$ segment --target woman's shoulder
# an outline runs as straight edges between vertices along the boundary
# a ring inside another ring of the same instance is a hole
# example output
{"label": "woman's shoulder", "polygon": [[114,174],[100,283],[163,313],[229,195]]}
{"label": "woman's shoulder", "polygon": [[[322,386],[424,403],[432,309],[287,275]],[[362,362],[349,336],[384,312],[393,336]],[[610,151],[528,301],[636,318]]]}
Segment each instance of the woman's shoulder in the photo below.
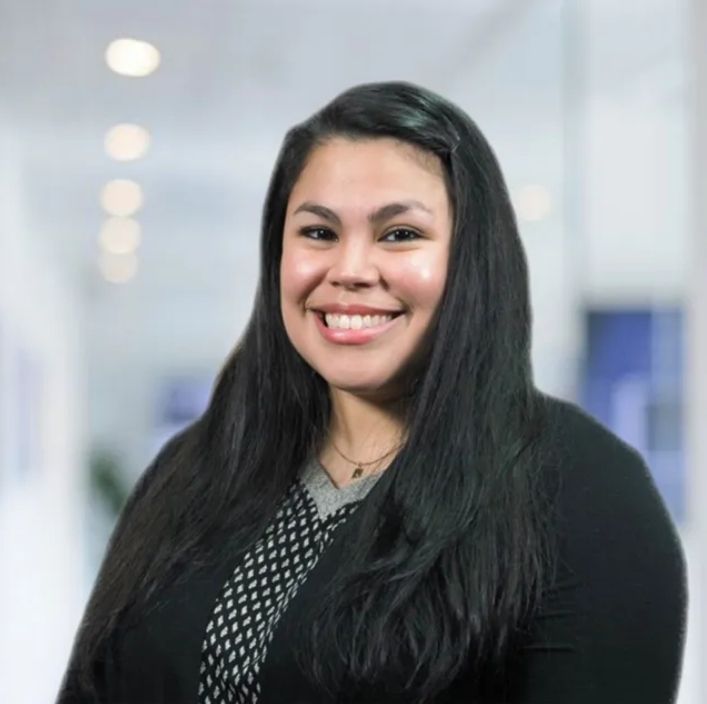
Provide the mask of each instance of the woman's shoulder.
{"label": "woman's shoulder", "polygon": [[[687,596],[685,559],[678,534],[641,454],[574,403],[545,396],[555,473],[559,480],[557,499],[557,536],[559,540],[559,571],[537,622],[537,651],[529,652],[527,686],[533,690],[562,691],[564,697],[538,697],[536,701],[671,701],[679,674],[684,640]],[[544,650],[551,644],[566,643],[565,651]],[[584,698],[572,698],[569,693],[582,691]]]}
{"label": "woman's shoulder", "polygon": [[578,460],[617,459],[632,461],[641,460],[640,454],[605,425],[575,403],[568,400],[546,394],[541,394],[547,414],[548,428],[556,442],[556,446],[566,456],[573,457]]}
{"label": "woman's shoulder", "polygon": [[169,485],[175,461],[181,453],[189,454],[192,450],[199,427],[200,420],[197,420],[174,434],[165,441],[139,476],[132,488],[119,516],[118,524],[125,523],[138,505],[145,502],[149,503],[159,495]]}
{"label": "woman's shoulder", "polygon": [[602,423],[573,402],[555,397],[542,395],[547,412],[547,429],[552,460],[558,472],[561,486],[565,494],[578,492],[580,496],[588,499],[595,494],[603,495],[607,501],[614,497],[621,502],[645,500],[662,511],[664,507],[645,460],[639,452]]}
{"label": "woman's shoulder", "polygon": [[656,572],[662,572],[661,580],[668,579],[676,593],[684,589],[686,565],[677,529],[657,488],[647,463],[639,452],[575,404],[559,399],[547,398],[549,427],[554,451],[554,470],[558,480],[557,504],[560,536],[567,559],[577,571],[587,575],[598,571],[619,580],[623,577],[644,582],[655,581]]}
{"label": "woman's shoulder", "polygon": [[683,609],[686,598],[686,563],[678,532],[652,477],[649,467],[640,453],[572,402],[548,398],[549,424],[556,450],[556,471],[559,481],[558,502],[559,532],[563,553],[568,565],[597,593],[601,590],[604,601],[619,603],[621,593],[627,599],[620,606],[628,609],[630,600],[640,597],[633,587],[645,597],[652,593],[651,601],[674,606],[677,612]]}

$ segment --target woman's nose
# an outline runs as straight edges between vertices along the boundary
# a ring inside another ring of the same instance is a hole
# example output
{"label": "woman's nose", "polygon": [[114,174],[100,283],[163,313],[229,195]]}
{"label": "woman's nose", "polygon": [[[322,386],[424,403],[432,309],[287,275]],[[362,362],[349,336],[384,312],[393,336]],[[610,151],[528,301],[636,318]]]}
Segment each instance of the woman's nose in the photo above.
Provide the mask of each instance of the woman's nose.
{"label": "woman's nose", "polygon": [[369,242],[350,240],[344,241],[333,250],[333,259],[327,275],[328,281],[334,285],[351,286],[368,285],[373,284],[379,279],[379,271],[375,261],[374,249]]}

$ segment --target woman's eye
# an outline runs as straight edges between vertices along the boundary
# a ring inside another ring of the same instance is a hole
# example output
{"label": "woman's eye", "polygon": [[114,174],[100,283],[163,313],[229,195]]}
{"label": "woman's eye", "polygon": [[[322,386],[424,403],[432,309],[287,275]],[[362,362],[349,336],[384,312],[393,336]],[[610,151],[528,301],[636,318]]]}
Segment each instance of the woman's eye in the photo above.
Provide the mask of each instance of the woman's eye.
{"label": "woman's eye", "polygon": [[[336,238],[336,233],[325,227],[315,227],[305,227],[300,229],[300,234],[311,240],[318,241],[328,241]],[[408,228],[396,228],[385,234],[380,241],[391,242],[396,242],[409,241],[420,238],[420,235],[415,231]]]}
{"label": "woman's eye", "polygon": [[[387,233],[383,238],[384,241],[407,241],[420,238],[420,235],[413,230],[406,228],[397,228]],[[392,240],[388,239],[393,235],[396,235],[396,238]]]}
{"label": "woman's eye", "polygon": [[326,240],[335,235],[329,229],[321,227],[308,227],[300,229],[300,233],[306,237],[315,240]]}

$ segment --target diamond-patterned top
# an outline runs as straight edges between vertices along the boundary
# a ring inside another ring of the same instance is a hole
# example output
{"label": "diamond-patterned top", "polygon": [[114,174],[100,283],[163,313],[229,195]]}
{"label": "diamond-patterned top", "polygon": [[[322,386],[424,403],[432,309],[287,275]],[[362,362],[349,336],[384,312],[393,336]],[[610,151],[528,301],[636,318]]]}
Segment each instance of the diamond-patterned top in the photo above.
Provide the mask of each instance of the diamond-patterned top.
{"label": "diamond-patterned top", "polygon": [[370,475],[338,489],[314,456],[303,467],[284,498],[273,520],[262,536],[248,551],[227,580],[216,599],[202,645],[198,695],[200,704],[254,703],[259,700],[260,691],[259,672],[278,621],[291,600],[332,539],[334,530],[344,522],[377,481],[381,474]]}

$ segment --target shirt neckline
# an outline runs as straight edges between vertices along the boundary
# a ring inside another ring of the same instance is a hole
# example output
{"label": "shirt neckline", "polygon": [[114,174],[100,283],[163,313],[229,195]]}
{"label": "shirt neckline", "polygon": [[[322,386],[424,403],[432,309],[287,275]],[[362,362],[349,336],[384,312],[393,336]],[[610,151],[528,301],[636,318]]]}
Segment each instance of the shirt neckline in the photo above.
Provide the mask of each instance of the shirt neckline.
{"label": "shirt neckline", "polygon": [[300,473],[300,481],[313,500],[321,517],[326,518],[344,506],[362,500],[379,480],[382,473],[368,475],[360,479],[341,487],[336,486],[326,470],[315,455],[311,455],[304,464]]}

